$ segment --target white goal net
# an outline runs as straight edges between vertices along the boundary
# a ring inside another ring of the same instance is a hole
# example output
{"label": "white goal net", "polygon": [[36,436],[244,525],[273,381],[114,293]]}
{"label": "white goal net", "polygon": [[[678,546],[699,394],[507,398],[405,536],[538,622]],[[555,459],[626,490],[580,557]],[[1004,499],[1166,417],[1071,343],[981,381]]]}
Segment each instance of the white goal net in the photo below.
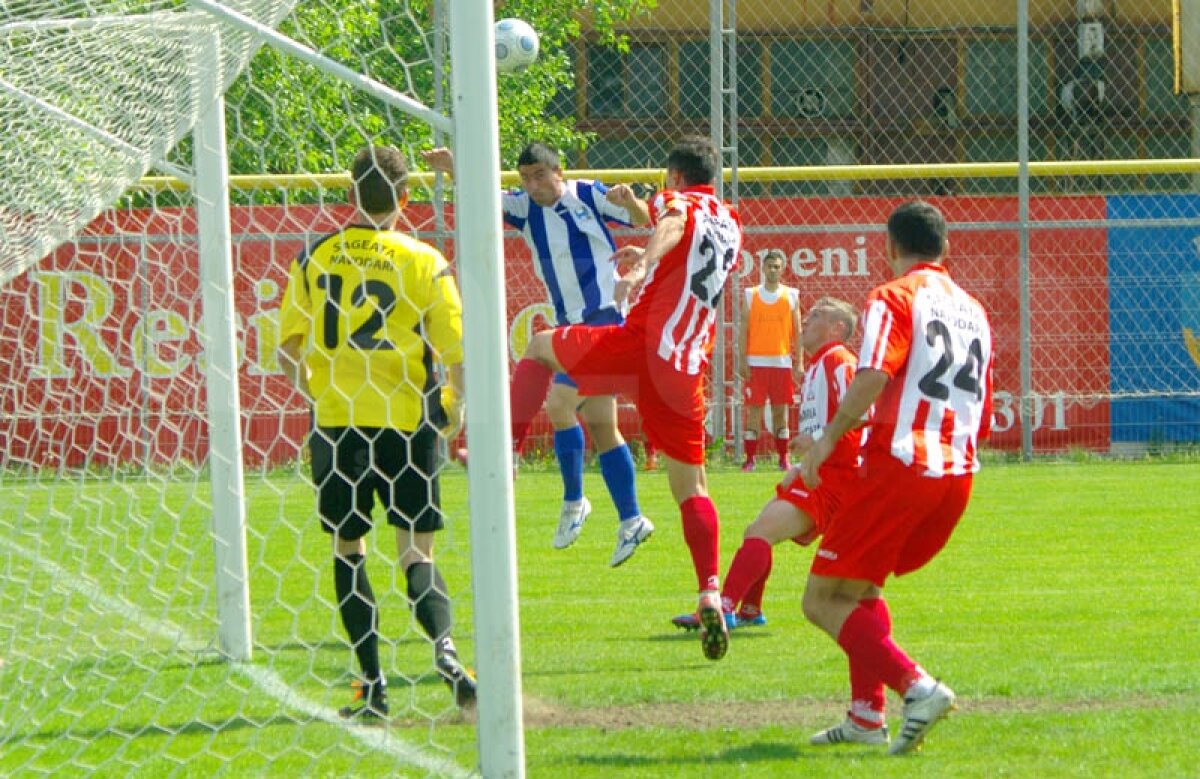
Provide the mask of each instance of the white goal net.
{"label": "white goal net", "polygon": [[[0,163],[0,639],[0,775],[134,776],[365,775],[458,776],[474,772],[482,749],[472,714],[448,689],[380,507],[366,555],[377,605],[381,668],[388,681],[391,716],[384,728],[369,728],[338,716],[360,671],[340,616],[329,537],[320,529],[305,440],[312,424],[308,407],[283,376],[278,359],[279,315],[290,263],[312,243],[353,219],[346,195],[353,153],[367,144],[395,145],[417,169],[420,149],[451,141],[425,121],[449,101],[447,5],[422,2],[247,0],[36,0],[0,4],[0,118],[7,133]],[[460,466],[441,466],[445,531],[437,534],[435,559],[451,600],[457,653],[465,665],[475,665],[466,475]],[[451,234],[429,177],[416,175],[402,227],[453,256]],[[196,183],[212,173],[199,133],[214,109],[225,121],[230,203],[204,196]],[[225,616],[248,592],[247,646],[231,653]],[[213,407],[233,410],[225,430],[214,424]],[[222,344],[214,322],[228,324],[236,344]],[[214,214],[228,240],[208,240]],[[476,166],[499,173],[499,160],[487,156]]]}

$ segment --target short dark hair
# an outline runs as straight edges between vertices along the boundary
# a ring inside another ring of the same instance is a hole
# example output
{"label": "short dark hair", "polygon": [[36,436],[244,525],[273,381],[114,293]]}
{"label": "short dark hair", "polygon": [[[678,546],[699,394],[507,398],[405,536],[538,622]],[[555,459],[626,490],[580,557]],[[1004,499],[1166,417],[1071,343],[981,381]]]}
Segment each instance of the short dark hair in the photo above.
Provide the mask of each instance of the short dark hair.
{"label": "short dark hair", "polygon": [[698,136],[689,136],[679,141],[669,153],[666,166],[668,172],[674,171],[681,174],[686,185],[691,186],[713,184],[721,171],[721,161],[716,149],[708,139]]}
{"label": "short dark hair", "polygon": [[405,157],[398,149],[388,146],[368,146],[360,151],[354,159],[351,170],[351,182],[358,207],[367,214],[385,214],[397,209],[407,192],[408,165]]}
{"label": "short dark hair", "polygon": [[561,170],[561,162],[558,150],[544,142],[532,142],[525,146],[520,153],[517,162],[517,166],[543,164],[553,170]]}
{"label": "short dark hair", "polygon": [[945,253],[946,243],[946,223],[941,211],[931,204],[921,200],[914,200],[902,204],[895,209],[888,218],[887,226],[888,234],[893,244],[902,255],[933,260],[940,258]]}
{"label": "short dark hair", "polygon": [[774,260],[778,260],[787,268],[787,256],[781,249],[769,249],[763,257],[760,265],[763,266],[769,261]]}

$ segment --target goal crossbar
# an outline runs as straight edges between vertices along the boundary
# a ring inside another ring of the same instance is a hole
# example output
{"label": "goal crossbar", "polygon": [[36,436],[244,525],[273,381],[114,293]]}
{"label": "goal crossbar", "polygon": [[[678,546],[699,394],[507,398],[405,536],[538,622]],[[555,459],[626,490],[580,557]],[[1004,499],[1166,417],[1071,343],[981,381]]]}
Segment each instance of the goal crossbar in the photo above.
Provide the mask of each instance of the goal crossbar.
{"label": "goal crossbar", "polygon": [[436,130],[453,135],[453,123],[448,117],[374,79],[357,72],[271,28],[212,0],[189,0],[192,6],[199,8],[232,25],[256,35],[270,45],[315,67],[322,71],[351,85],[358,89],[427,123]]}

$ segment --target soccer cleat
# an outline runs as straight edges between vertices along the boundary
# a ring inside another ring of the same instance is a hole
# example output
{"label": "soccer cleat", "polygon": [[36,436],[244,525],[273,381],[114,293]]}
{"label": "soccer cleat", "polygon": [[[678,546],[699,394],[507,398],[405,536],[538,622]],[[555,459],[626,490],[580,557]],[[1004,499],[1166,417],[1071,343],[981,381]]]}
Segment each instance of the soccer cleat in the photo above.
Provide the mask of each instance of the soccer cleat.
{"label": "soccer cleat", "polygon": [[745,473],[749,473],[755,471],[755,462],[752,460],[746,460],[741,467],[741,472]]}
{"label": "soccer cleat", "polygon": [[689,613],[676,616],[671,619],[672,624],[677,627],[689,631],[698,630],[700,626],[699,617],[694,613]]}
{"label": "soccer cleat", "polygon": [[820,746],[846,743],[870,745],[886,745],[890,742],[886,726],[882,726],[874,728],[865,728],[848,718],[844,722],[813,735],[810,739],[810,744]]}
{"label": "soccer cleat", "polygon": [[443,652],[436,657],[435,664],[438,673],[454,695],[456,704],[460,708],[469,708],[475,705],[477,693],[477,683],[474,674],[467,668],[461,664],[456,655],[450,652]]}
{"label": "soccer cleat", "polygon": [[639,516],[633,519],[621,521],[617,534],[617,543],[610,562],[610,567],[616,567],[622,564],[632,556],[640,544],[647,540],[654,531],[654,526],[647,517]]}
{"label": "soccer cleat", "polygon": [[[736,627],[740,628],[745,627],[761,627],[766,626],[767,622],[765,615],[760,612],[751,616],[738,613],[735,618],[735,623],[730,625],[730,628]],[[727,622],[729,617],[734,615],[727,614]]]}
{"label": "soccer cleat", "polygon": [[553,540],[553,546],[557,549],[564,549],[572,545],[580,535],[583,525],[592,511],[590,501],[585,497],[577,501],[564,501],[560,514],[558,525]]}
{"label": "soccer cleat", "polygon": [[[700,627],[700,621],[698,615],[693,613],[676,616],[671,619],[672,624],[682,629],[689,631],[698,630]],[[731,631],[743,625],[741,618],[737,617],[734,613],[725,611],[723,614],[727,628]],[[765,624],[765,617],[762,622],[753,624]]]}
{"label": "soccer cleat", "polygon": [[659,468],[659,461],[656,454],[651,454],[646,456],[644,467],[644,471],[657,471]]}
{"label": "soccer cleat", "polygon": [[728,622],[722,610],[719,593],[711,590],[701,592],[697,613],[702,650],[706,658],[716,661],[722,658],[727,652],[729,640],[728,631]]}
{"label": "soccer cleat", "polygon": [[[385,685],[380,684],[368,685],[359,680],[355,680],[352,684],[354,695],[352,704],[339,709],[338,713],[343,719],[353,720],[366,724],[381,724],[387,720],[389,712]],[[358,706],[353,704],[362,701]]]}
{"label": "soccer cleat", "polygon": [[919,748],[926,734],[955,707],[955,696],[952,690],[939,681],[927,696],[914,700],[906,696],[903,711],[903,721],[898,734],[892,742],[888,752],[889,755],[903,755]]}

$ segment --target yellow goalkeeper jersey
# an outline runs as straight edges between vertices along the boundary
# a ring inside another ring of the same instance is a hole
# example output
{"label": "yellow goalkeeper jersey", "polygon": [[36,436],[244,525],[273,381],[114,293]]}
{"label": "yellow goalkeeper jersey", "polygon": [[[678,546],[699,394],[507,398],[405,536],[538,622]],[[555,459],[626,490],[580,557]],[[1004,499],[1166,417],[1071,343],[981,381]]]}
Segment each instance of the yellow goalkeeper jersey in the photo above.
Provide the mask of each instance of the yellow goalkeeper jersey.
{"label": "yellow goalkeeper jersey", "polygon": [[448,263],[437,249],[403,233],[354,225],[321,238],[292,262],[280,316],[280,342],[298,335],[303,339],[305,364],[309,372],[309,387],[315,402],[316,424],[323,426],[387,427],[411,432],[418,427],[433,389],[432,362],[454,365],[463,361],[460,295]]}

